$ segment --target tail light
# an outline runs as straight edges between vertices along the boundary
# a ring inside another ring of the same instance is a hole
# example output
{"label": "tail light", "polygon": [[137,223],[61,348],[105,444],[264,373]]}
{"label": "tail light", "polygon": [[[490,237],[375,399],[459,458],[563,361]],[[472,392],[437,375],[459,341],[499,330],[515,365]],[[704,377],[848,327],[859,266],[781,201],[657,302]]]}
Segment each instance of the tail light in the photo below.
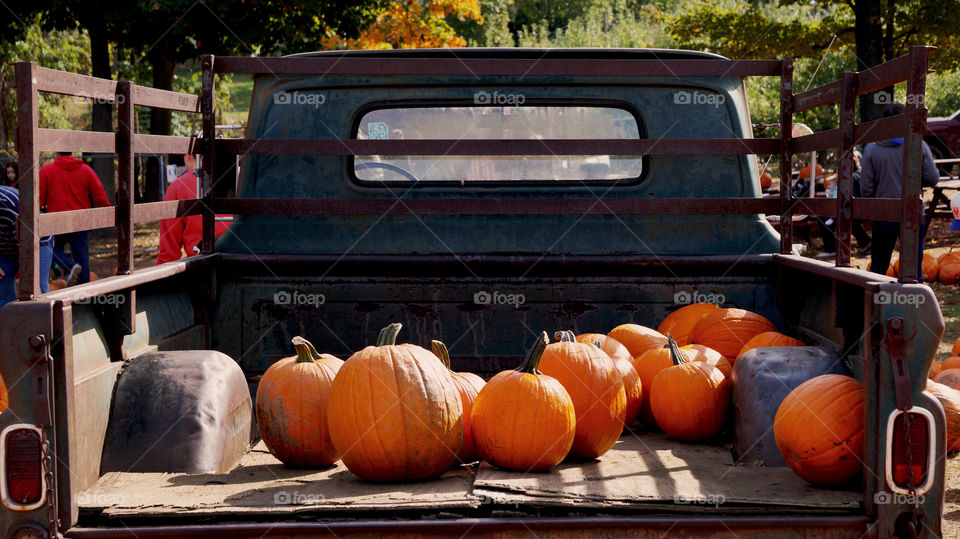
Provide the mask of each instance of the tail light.
{"label": "tail light", "polygon": [[936,426],[932,415],[927,409],[912,407],[908,411],[896,410],[889,417],[887,428],[885,475],[888,488],[894,493],[907,494],[915,493],[922,494],[930,489],[934,479],[933,468],[936,462],[935,454],[936,446]]}
{"label": "tail light", "polygon": [[34,425],[16,424],[8,427],[0,433],[0,482],[0,498],[5,506],[14,510],[25,511],[38,508],[43,504],[46,487],[42,467],[42,446],[41,431]]}

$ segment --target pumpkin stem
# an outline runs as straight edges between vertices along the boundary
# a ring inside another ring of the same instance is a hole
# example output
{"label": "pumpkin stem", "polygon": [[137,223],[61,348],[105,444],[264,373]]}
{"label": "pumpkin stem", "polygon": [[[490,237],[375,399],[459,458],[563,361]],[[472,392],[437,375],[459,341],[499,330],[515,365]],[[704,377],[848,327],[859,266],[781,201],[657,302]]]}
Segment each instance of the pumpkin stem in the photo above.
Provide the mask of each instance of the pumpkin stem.
{"label": "pumpkin stem", "polygon": [[312,345],[304,338],[297,336],[292,339],[292,342],[296,350],[297,356],[296,362],[300,363],[303,362],[314,362],[315,360],[313,354],[314,350]]}
{"label": "pumpkin stem", "polygon": [[557,341],[562,342],[576,342],[575,336],[573,332],[568,330],[559,331],[555,332],[554,337]]}
{"label": "pumpkin stem", "polygon": [[433,352],[441,361],[447,369],[451,369],[451,362],[448,350],[444,343],[438,340],[431,340],[431,348]]}
{"label": "pumpkin stem", "polygon": [[398,334],[403,325],[399,323],[392,323],[381,330],[377,341],[376,346],[384,346],[395,345]]}
{"label": "pumpkin stem", "polygon": [[687,362],[674,338],[669,333],[667,334],[668,340],[667,348],[669,347],[671,355],[672,360],[674,365],[679,365]]}
{"label": "pumpkin stem", "polygon": [[314,360],[318,360],[321,358],[321,354],[319,353],[311,342],[304,339],[305,344],[306,343],[310,350],[311,355]]}
{"label": "pumpkin stem", "polygon": [[549,338],[546,332],[542,331],[540,336],[536,338],[532,346],[528,352],[522,364],[517,370],[521,372],[535,374],[541,374],[537,369],[542,355],[546,347],[549,343]]}

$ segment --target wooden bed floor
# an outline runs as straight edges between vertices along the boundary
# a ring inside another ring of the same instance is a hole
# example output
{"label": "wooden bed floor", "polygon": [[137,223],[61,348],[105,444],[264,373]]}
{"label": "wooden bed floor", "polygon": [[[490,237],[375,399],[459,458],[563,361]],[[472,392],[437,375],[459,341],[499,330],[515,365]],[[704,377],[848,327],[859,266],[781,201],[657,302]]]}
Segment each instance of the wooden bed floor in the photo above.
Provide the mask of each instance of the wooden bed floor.
{"label": "wooden bed floor", "polygon": [[289,469],[270,455],[262,443],[248,451],[237,468],[227,474],[144,473],[109,472],[79,497],[81,514],[111,517],[212,516],[307,513],[331,515],[372,511],[401,510],[466,514],[486,504],[556,508],[611,508],[689,512],[758,510],[855,511],[861,507],[861,492],[815,488],[798,479],[789,468],[735,467],[729,450],[721,447],[674,442],[659,434],[626,432],[612,450],[596,461],[564,463],[547,473],[522,473],[499,470],[485,463],[455,469],[432,481],[380,484],[363,481],[339,464],[324,470]]}

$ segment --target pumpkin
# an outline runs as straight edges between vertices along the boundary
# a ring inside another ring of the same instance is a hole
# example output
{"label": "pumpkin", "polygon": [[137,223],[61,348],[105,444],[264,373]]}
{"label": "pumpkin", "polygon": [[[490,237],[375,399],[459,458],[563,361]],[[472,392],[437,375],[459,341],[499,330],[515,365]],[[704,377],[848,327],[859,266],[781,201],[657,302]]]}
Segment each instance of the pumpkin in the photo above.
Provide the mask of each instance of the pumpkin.
{"label": "pumpkin", "polygon": [[296,337],[292,340],[297,355],[279,360],[268,368],[262,376],[256,392],[256,420],[259,431],[270,453],[282,462],[290,466],[315,468],[329,466],[338,460],[340,455],[331,441],[327,419],[327,409],[332,384],[343,361],[329,354],[318,355],[310,343],[301,337]]}
{"label": "pumpkin", "polygon": [[587,459],[600,457],[614,446],[623,430],[627,403],[625,390],[621,375],[608,355],[595,345],[577,342],[571,331],[557,332],[556,338],[560,340],[545,347],[540,364],[540,371],[561,383],[571,397],[576,412],[576,433],[570,452],[572,456]]}
{"label": "pumpkin", "polygon": [[941,283],[951,285],[956,285],[960,280],[960,263],[951,263],[945,264],[941,264],[939,268],[939,273],[938,278]]}
{"label": "pumpkin", "polygon": [[576,415],[573,400],[559,381],[538,372],[537,368],[549,340],[543,331],[529,351],[521,366],[516,370],[500,372],[488,381],[478,394],[471,413],[471,427],[478,452],[484,460],[499,467],[521,471],[543,471],[554,467],[566,457],[573,443],[576,432]]}
{"label": "pumpkin", "polygon": [[[809,164],[800,170],[798,176],[799,179],[809,179],[810,175],[810,169]],[[824,171],[823,167],[817,162],[815,169],[817,178],[823,175]]]}
{"label": "pumpkin", "polygon": [[91,282],[96,281],[100,279],[98,275],[92,270],[90,270],[89,273],[89,281]]}
{"label": "pumpkin", "polygon": [[627,402],[625,414],[624,425],[629,426],[633,424],[639,416],[642,404],[643,386],[638,374],[632,363],[632,357],[624,346],[614,339],[602,334],[591,334],[580,334],[576,338],[577,342],[592,343],[602,349],[613,361],[616,368],[619,372],[625,388]]}
{"label": "pumpkin", "polygon": [[635,324],[624,324],[614,328],[607,335],[624,345],[628,350],[633,358],[635,358],[648,350],[664,346],[667,342],[667,338],[662,334],[657,331],[647,327]]}
{"label": "pumpkin", "polygon": [[[644,390],[642,396],[642,400],[640,418],[646,426],[656,427],[657,423],[650,406],[650,401],[652,390],[652,383],[655,377],[660,371],[674,365],[669,344],[665,345],[648,351],[634,358],[633,365],[639,376]],[[688,361],[695,355],[695,351],[680,351]],[[668,343],[672,339],[672,335],[668,335]]]}
{"label": "pumpkin", "polygon": [[774,435],[776,443],[787,464],[803,479],[813,484],[824,485],[841,483],[850,479],[859,473],[862,467],[864,427],[863,422],[864,387],[852,377],[836,374],[828,374],[815,377],[801,384],[788,394],[779,407],[774,420]]}
{"label": "pumpkin", "polygon": [[[451,370],[450,375],[459,394],[463,411],[463,421],[464,425],[463,446],[458,456],[461,462],[466,463],[476,461],[479,457],[472,436],[470,416],[476,396],[483,387],[485,383],[481,377],[473,373],[467,372],[455,372]],[[449,371],[451,366],[449,353],[443,342],[434,339],[431,344],[432,351],[441,361]]]}
{"label": "pumpkin", "polygon": [[48,282],[50,291],[65,289],[68,285],[65,279],[54,279]]}
{"label": "pumpkin", "polygon": [[689,335],[693,328],[700,319],[719,308],[718,306],[711,303],[694,303],[680,308],[668,315],[658,327],[657,331],[664,335],[671,334],[680,347],[690,344]]}
{"label": "pumpkin", "polygon": [[9,398],[8,394],[7,389],[1,376],[0,378],[0,413],[4,412],[9,406]]}
{"label": "pumpkin", "polygon": [[958,338],[954,343],[952,348],[951,351],[951,356],[960,356],[960,338]]}
{"label": "pumpkin", "polygon": [[463,444],[463,424],[461,400],[449,371],[432,352],[411,344],[395,344],[401,324],[391,324],[381,331],[375,346],[368,346],[352,355],[341,368],[331,388],[328,411],[331,438],[336,448],[342,452],[342,460],[349,470],[364,479],[375,481],[411,480],[438,477],[456,463]]}
{"label": "pumpkin", "polygon": [[749,340],[759,334],[770,331],[776,331],[776,328],[771,322],[761,315],[743,309],[733,308],[721,308],[709,313],[698,321],[691,333],[691,342],[704,345],[718,351],[734,364],[738,353]]}
{"label": "pumpkin", "polygon": [[935,396],[940,402],[945,412],[947,429],[946,436],[946,441],[947,451],[951,452],[960,451],[960,391],[932,381],[928,380],[926,386],[926,390]]}
{"label": "pumpkin", "polygon": [[[697,344],[693,344],[680,347],[689,361],[699,361],[704,362],[719,369],[729,379],[732,372],[732,364],[720,353],[706,346]],[[686,351],[694,352],[692,358]]]}
{"label": "pumpkin", "polygon": [[773,183],[773,177],[769,172],[765,171],[760,175],[760,184],[762,190],[766,190],[770,188]]}
{"label": "pumpkin", "polygon": [[939,270],[937,259],[928,253],[924,253],[921,265],[922,277],[924,282],[934,282],[938,280]]}
{"label": "pumpkin", "polygon": [[941,364],[941,370],[960,368],[960,357],[956,356],[957,355],[953,355],[945,360]]}
{"label": "pumpkin", "polygon": [[748,351],[755,348],[770,347],[795,346],[806,346],[803,342],[783,334],[776,331],[772,331],[759,334],[753,337],[742,347],[737,355],[738,358]]}
{"label": "pumpkin", "polygon": [[944,266],[949,265],[960,264],[960,251],[952,251],[952,250],[943,254],[937,258],[937,262],[939,266]]}
{"label": "pumpkin", "polygon": [[928,371],[928,379],[933,380],[942,370],[941,363],[934,359],[931,363],[930,367]]}
{"label": "pumpkin", "polygon": [[704,362],[686,361],[676,342],[670,339],[670,352],[673,365],[660,371],[652,381],[650,403],[653,415],[658,426],[671,438],[684,441],[703,440],[715,436],[721,429],[725,421],[730,402],[730,382],[720,370]]}
{"label": "pumpkin", "polygon": [[892,277],[899,277],[899,260],[897,259],[892,262],[887,271],[885,275]]}
{"label": "pumpkin", "polygon": [[593,333],[588,333],[576,336],[576,341],[581,343],[594,344],[600,347],[612,360],[625,360],[632,363],[633,357],[625,346],[615,339],[603,334]]}
{"label": "pumpkin", "polygon": [[954,389],[960,389],[960,368],[945,368],[932,379],[936,382],[945,385]]}

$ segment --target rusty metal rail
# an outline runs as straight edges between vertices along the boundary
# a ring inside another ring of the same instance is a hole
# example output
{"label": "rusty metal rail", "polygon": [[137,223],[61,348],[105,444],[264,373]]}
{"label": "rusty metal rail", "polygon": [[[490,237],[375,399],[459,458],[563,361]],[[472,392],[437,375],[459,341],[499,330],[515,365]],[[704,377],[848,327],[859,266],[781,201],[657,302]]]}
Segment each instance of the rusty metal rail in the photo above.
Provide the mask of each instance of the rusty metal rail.
{"label": "rusty metal rail", "polygon": [[[838,234],[837,267],[849,266],[851,219],[902,221],[902,282],[915,282],[920,206],[921,141],[927,112],[922,105],[929,47],[914,46],[907,55],[859,73],[845,73],[843,79],[794,95],[792,60],[726,60],[718,59],[654,60],[616,59],[600,63],[583,59],[544,59],[329,57],[254,58],[203,56],[202,93],[199,97],[48,69],[24,62],[16,64],[21,200],[20,300],[39,296],[38,243],[40,236],[116,226],[118,241],[118,275],[133,272],[133,224],[186,215],[202,215],[204,224],[201,253],[213,253],[215,213],[248,214],[363,214],[367,213],[476,214],[664,214],[780,214],[781,253],[792,251],[792,215],[799,214],[836,217]],[[624,140],[288,140],[216,139],[214,90],[217,73],[291,74],[439,75],[551,77],[571,73],[610,80],[619,77],[718,77],[779,76],[781,84],[780,138]],[[212,188],[216,155],[240,155],[528,155],[599,154],[620,155],[779,154],[781,185],[779,198],[594,200],[590,198],[472,199],[260,199],[217,199]],[[40,215],[38,155],[46,151],[89,151],[117,153],[119,159],[117,206]],[[133,156],[142,152],[203,153],[202,192],[198,200],[133,204]],[[905,135],[904,194],[902,199],[852,199],[852,148],[856,145]],[[117,104],[119,126],[114,134],[38,128],[38,92],[79,96]],[[840,151],[837,199],[792,199],[790,185],[792,155],[827,149]],[[133,123],[136,105],[202,114],[204,139],[136,134]],[[908,82],[907,114],[858,124],[854,116],[856,96],[904,81]],[[795,138],[791,137],[794,113],[840,102],[839,128]]]}

